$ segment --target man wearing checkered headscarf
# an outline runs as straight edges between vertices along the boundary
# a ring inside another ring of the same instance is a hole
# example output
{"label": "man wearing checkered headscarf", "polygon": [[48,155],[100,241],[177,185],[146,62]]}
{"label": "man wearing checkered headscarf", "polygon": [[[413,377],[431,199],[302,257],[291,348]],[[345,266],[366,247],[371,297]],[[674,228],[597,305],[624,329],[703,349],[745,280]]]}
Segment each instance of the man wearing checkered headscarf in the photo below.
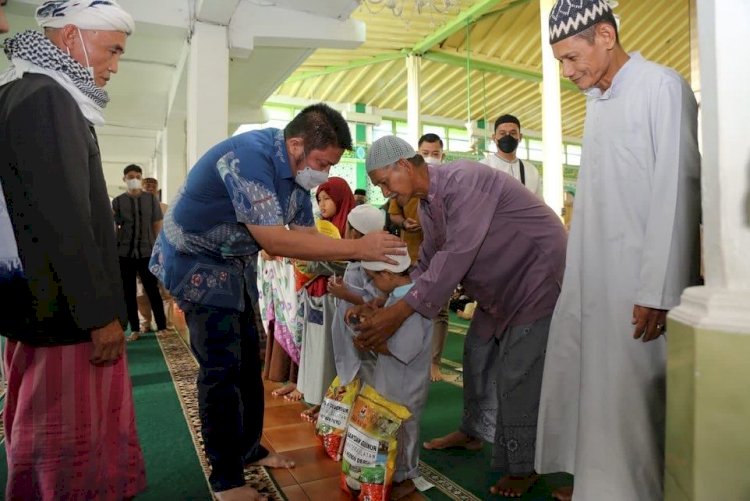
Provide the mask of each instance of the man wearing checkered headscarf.
{"label": "man wearing checkered headscarf", "polygon": [[93,125],[104,124],[102,111],[109,98],[102,88],[115,71],[134,21],[112,0],[46,1],[36,12],[44,33],[28,30],[5,40],[5,52],[12,66],[0,76],[0,192],[0,334],[7,338],[3,363],[8,385],[3,415],[8,466],[7,499],[88,499],[119,500],[133,497],[146,488],[145,468],[136,430],[130,378],[124,350],[125,305],[113,229],[114,223]]}
{"label": "man wearing checkered headscarf", "polygon": [[[536,461],[538,472],[566,471],[575,475],[575,499],[619,501],[663,499],[665,398],[666,313],[678,304],[684,288],[698,283],[698,245],[700,160],[697,141],[697,104],[689,84],[675,71],[645,60],[638,52],[625,53],[618,40],[618,26],[610,0],[558,0],[549,17],[551,48],[562,66],[562,73],[587,95],[587,113],[575,208],[567,252],[565,279],[550,329],[539,414]],[[554,493],[558,499],[569,499],[574,492],[569,486]]]}

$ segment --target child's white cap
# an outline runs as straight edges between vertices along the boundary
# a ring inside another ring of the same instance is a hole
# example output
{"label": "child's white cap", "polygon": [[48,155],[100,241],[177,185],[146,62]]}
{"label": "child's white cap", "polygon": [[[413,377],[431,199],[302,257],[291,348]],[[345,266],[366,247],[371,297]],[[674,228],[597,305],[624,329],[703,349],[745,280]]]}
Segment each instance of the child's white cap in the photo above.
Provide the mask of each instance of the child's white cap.
{"label": "child's white cap", "polygon": [[381,271],[386,270],[395,273],[400,273],[408,269],[411,264],[411,260],[408,254],[406,255],[388,255],[386,256],[398,262],[395,264],[391,264],[378,261],[362,261],[361,264],[362,268],[371,271]]}
{"label": "child's white cap", "polygon": [[372,232],[383,230],[385,225],[385,212],[374,206],[366,204],[362,204],[353,208],[350,212],[347,219],[352,228],[365,235]]}

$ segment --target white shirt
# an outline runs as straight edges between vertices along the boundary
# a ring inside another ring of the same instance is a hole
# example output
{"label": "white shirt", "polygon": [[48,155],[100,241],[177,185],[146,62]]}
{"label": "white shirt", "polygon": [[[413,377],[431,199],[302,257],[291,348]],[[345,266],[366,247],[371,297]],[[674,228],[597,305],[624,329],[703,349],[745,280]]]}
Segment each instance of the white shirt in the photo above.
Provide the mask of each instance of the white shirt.
{"label": "white shirt", "polygon": [[[511,162],[504,159],[493,153],[488,153],[486,158],[481,162],[508,174],[520,181],[521,181],[521,175],[520,162],[518,158]],[[543,200],[543,196],[542,181],[537,168],[532,162],[524,159],[525,186],[533,193]]]}

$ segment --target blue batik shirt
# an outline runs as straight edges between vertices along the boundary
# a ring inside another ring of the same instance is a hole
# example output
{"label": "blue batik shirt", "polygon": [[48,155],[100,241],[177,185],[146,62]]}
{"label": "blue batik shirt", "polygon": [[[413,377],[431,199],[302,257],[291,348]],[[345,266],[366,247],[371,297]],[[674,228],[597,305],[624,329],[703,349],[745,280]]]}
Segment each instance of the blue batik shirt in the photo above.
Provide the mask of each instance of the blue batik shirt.
{"label": "blue batik shirt", "polygon": [[314,226],[310,193],[295,183],[282,130],[269,128],[245,133],[229,138],[210,149],[189,172],[187,179],[164,218],[163,228],[155,243],[149,267],[175,298],[193,303],[243,311],[245,307],[244,291],[253,299],[257,299],[256,272],[257,254],[260,248],[245,225],[274,226],[294,225]]}

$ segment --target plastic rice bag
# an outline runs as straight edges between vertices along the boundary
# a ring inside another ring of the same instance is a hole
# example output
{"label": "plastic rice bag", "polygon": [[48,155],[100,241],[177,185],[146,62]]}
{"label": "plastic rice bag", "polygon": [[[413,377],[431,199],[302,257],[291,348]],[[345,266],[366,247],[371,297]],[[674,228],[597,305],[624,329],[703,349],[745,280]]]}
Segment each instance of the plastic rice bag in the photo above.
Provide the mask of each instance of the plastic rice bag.
{"label": "plastic rice bag", "polygon": [[322,442],[327,455],[338,462],[341,458],[343,441],[353,403],[360,389],[360,382],[357,377],[347,385],[342,386],[338,375],[332,382],[327,391],[321,406],[319,415],[316,425],[316,434]]}
{"label": "plastic rice bag", "polygon": [[355,400],[347,428],[342,460],[341,488],[360,501],[388,501],[398,450],[397,433],[403,421],[412,416],[407,408],[388,400],[366,384]]}

